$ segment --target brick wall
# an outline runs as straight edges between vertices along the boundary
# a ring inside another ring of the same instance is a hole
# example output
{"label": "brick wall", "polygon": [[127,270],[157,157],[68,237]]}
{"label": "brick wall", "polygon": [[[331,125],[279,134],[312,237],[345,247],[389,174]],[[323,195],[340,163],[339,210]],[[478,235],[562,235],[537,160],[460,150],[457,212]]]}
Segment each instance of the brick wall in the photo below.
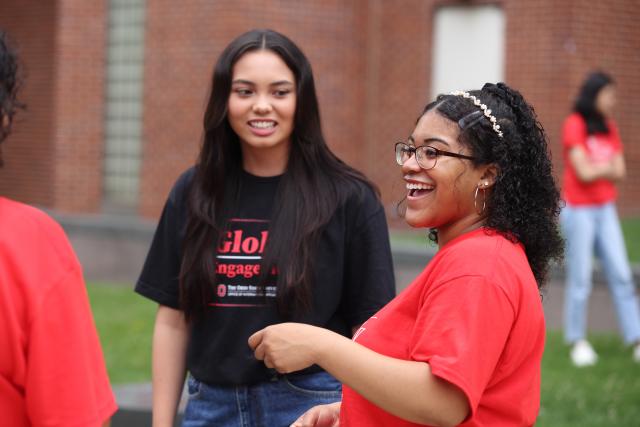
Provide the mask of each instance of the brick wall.
{"label": "brick wall", "polygon": [[623,215],[640,215],[640,119],[640,79],[638,73],[640,69],[640,27],[637,21],[640,16],[640,1],[593,2],[582,0],[574,0],[572,6],[571,37],[574,46],[570,55],[570,78],[569,85],[570,93],[574,96],[586,73],[594,69],[602,69],[612,74],[617,84],[618,102],[614,116],[618,123],[622,140],[625,145],[628,177],[620,186],[620,208]]}
{"label": "brick wall", "polygon": [[25,82],[19,95],[19,99],[27,104],[27,109],[19,112],[14,121],[13,134],[2,143],[5,165],[0,170],[0,195],[6,196],[26,202],[46,206],[53,206],[54,183],[53,179],[54,169],[51,159],[53,148],[52,136],[54,125],[54,115],[52,109],[54,95],[53,78],[55,71],[54,45],[56,26],[56,13],[55,2],[42,2],[35,0],[3,0],[0,4],[0,27],[9,33],[20,56]]}
{"label": "brick wall", "polygon": [[[640,14],[640,2],[629,0],[595,3],[584,0],[505,0],[501,1],[395,0],[326,0],[232,1],[184,0],[179,8],[170,0],[146,0],[146,7],[142,161],[139,213],[145,217],[157,217],[171,185],[179,173],[195,161],[201,138],[201,123],[214,62],[227,42],[250,28],[269,27],[287,34],[304,50],[313,66],[327,142],[341,158],[366,172],[380,187],[392,221],[395,202],[401,199],[404,191],[391,154],[393,142],[409,135],[419,110],[434,94],[429,94],[432,24],[435,7],[452,4],[499,4],[506,16],[506,82],[519,89],[531,101],[550,137],[558,174],[562,169],[559,145],[560,126],[587,71],[597,68],[608,70],[619,82],[619,104],[616,114],[626,151],[630,179],[621,185],[620,205],[623,215],[640,215],[640,149],[634,140],[639,133],[640,81],[635,75],[640,66],[640,28],[634,21]],[[8,166],[0,174],[0,194],[67,211],[100,212],[104,91],[105,1],[61,0],[54,2],[4,0],[0,6],[0,24],[18,38],[29,75],[23,96],[30,108],[20,119],[6,149]]]}
{"label": "brick wall", "polygon": [[53,107],[55,126],[53,138],[56,149],[50,158],[55,166],[54,208],[64,211],[81,212],[98,212],[102,202],[102,166],[104,111],[105,57],[107,15],[105,6],[107,0],[58,0],[55,66],[56,70],[54,86],[56,96]]}
{"label": "brick wall", "polygon": [[364,1],[298,1],[262,2],[248,1],[186,1],[178,11],[173,6],[173,2],[165,0],[148,0],[147,5],[143,149],[144,157],[141,191],[140,212],[147,217],[157,215],[171,185],[180,172],[194,162],[201,139],[202,119],[210,85],[211,72],[218,55],[231,40],[243,32],[256,28],[270,28],[286,34],[301,47],[311,62],[322,109],[322,116],[328,142],[347,161],[362,168],[365,160],[363,153],[365,91],[361,82],[365,78],[366,54],[365,22],[367,9]]}
{"label": "brick wall", "polygon": [[640,216],[640,148],[636,142],[640,129],[640,121],[636,120],[640,112],[640,80],[637,76],[637,71],[640,67],[640,29],[636,21],[640,13],[640,3],[631,1],[597,2],[578,0],[559,2],[551,0],[529,1],[504,1],[504,8],[507,14],[507,81],[520,89],[533,104],[550,138],[557,173],[560,177],[563,167],[562,163],[560,135],[562,122],[571,109],[579,88],[587,74],[593,70],[599,69],[609,72],[616,79],[618,88],[618,103],[614,116],[618,123],[626,154],[628,178],[619,185],[620,196],[618,205],[623,216]]}
{"label": "brick wall", "polygon": [[0,26],[10,33],[17,43],[25,72],[24,90],[19,97],[28,105],[27,110],[19,115],[15,124],[15,134],[10,137],[6,149],[6,168],[0,172],[0,193],[22,201],[69,212],[98,212],[101,204],[101,175],[103,130],[103,115],[104,55],[106,19],[104,1],[63,0],[47,2],[32,0],[4,0],[0,6]]}
{"label": "brick wall", "polygon": [[[392,222],[401,227],[401,221],[394,221],[394,204],[403,197],[404,189],[392,161],[391,143],[410,134],[417,113],[433,94],[429,94],[432,22],[436,6],[453,4],[499,4],[504,10],[507,24],[505,81],[520,90],[531,101],[548,133],[558,174],[562,169],[559,136],[561,122],[568,113],[577,89],[587,70],[604,67],[617,77],[622,93],[638,93],[640,83],[631,77],[640,55],[628,54],[638,50],[640,36],[631,19],[640,14],[639,6],[629,1],[620,1],[613,7],[604,4],[596,7],[585,1],[471,1],[365,0],[352,2],[296,1],[265,2],[233,1],[203,2],[191,1],[177,14],[166,1],[148,1],[145,116],[145,156],[141,212],[144,216],[155,216],[175,176],[195,159],[200,138],[200,122],[213,62],[226,43],[243,31],[257,27],[270,27],[285,33],[301,46],[311,60],[314,69],[326,136],[330,145],[341,157],[367,173],[380,187]],[[637,125],[633,118],[639,107],[629,98],[621,97],[617,116],[627,148],[630,179],[621,186],[621,210],[627,214],[640,214],[640,198],[633,183],[640,181],[634,170],[640,156],[632,141]]]}

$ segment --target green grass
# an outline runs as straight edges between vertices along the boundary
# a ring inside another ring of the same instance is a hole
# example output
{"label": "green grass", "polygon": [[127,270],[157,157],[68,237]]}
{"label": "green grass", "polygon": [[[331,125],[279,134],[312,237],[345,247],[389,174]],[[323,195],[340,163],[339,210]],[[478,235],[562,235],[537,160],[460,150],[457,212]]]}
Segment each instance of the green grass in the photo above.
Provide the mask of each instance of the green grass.
{"label": "green grass", "polygon": [[632,361],[630,349],[625,346],[616,334],[600,334],[591,336],[590,339],[599,357],[598,365],[586,368],[576,368],[571,365],[568,355],[568,347],[563,344],[561,333],[549,331],[542,366],[542,398],[540,414],[536,426],[541,427],[561,426],[566,427],[627,426],[640,425],[640,406],[637,401],[640,394],[640,365]]}
{"label": "green grass", "polygon": [[[628,426],[640,424],[640,406],[637,401],[640,394],[640,365],[632,362],[630,349],[624,346],[617,334],[598,334],[591,337],[592,342],[600,357],[598,364],[593,367],[577,369],[569,363],[568,348],[563,344],[561,333],[552,331],[548,333],[542,368],[542,396],[540,416],[536,425],[542,427],[563,427]],[[132,382],[150,381],[150,357],[151,339],[156,305],[135,293],[128,287],[90,284],[88,288],[95,319],[101,339],[112,384]]]}
{"label": "green grass", "polygon": [[640,218],[626,218],[621,221],[624,235],[629,257],[632,263],[640,263]]}
{"label": "green grass", "polygon": [[130,382],[141,382],[150,381],[151,375],[151,342],[154,319],[157,305],[133,292],[130,287],[101,284],[88,284],[88,291],[96,324],[101,341],[111,382],[114,384]]}

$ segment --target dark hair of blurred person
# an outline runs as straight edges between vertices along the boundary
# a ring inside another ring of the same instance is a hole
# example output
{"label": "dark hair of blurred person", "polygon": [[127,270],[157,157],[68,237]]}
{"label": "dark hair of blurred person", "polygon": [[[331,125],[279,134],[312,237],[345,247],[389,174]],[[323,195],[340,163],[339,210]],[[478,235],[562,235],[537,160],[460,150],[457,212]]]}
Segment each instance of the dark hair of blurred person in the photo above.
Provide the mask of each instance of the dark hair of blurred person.
{"label": "dark hair of blurred person", "polygon": [[592,72],[585,80],[575,101],[574,111],[580,114],[586,122],[588,134],[603,133],[608,133],[609,129],[607,123],[607,119],[611,114],[614,103],[610,102],[603,106],[601,99],[599,102],[599,97],[601,90],[614,84],[612,77],[605,73],[601,72]]}

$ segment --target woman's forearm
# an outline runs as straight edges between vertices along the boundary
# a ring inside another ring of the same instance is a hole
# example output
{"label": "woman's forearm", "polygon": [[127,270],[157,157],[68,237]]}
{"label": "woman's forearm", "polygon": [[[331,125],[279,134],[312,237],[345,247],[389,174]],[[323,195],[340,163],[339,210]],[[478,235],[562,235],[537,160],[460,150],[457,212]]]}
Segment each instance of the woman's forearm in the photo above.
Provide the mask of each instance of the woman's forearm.
{"label": "woman's forearm", "polygon": [[396,359],[379,354],[339,335],[323,330],[318,339],[318,350],[316,363],[361,395],[384,410],[409,421],[439,426],[459,424],[467,416],[469,409],[465,395],[456,387],[432,374],[428,363]]}
{"label": "woman's forearm", "polygon": [[623,179],[626,172],[624,162],[622,155],[617,155],[610,161],[603,163],[595,163],[591,162],[582,148],[576,147],[569,152],[569,159],[574,169],[579,180],[586,183],[592,182],[599,179],[606,179],[612,181],[618,181]]}
{"label": "woman's forearm", "polygon": [[617,154],[612,160],[612,167],[609,179],[616,182],[624,180],[626,176],[626,169],[625,162],[624,158],[622,154]]}
{"label": "woman's forearm", "polygon": [[181,311],[160,305],[157,312],[153,338],[152,360],[153,406],[153,427],[172,427],[174,422],[184,383],[186,368],[186,352],[188,340],[188,328]]}
{"label": "woman's forearm", "polygon": [[599,179],[608,177],[612,172],[612,165],[608,163],[595,164],[590,161],[585,151],[582,148],[576,147],[569,152],[569,159],[574,169],[579,180],[586,183]]}
{"label": "woman's forearm", "polygon": [[263,360],[267,367],[273,368],[282,373],[293,372],[314,364],[318,364],[342,382],[384,410],[404,419],[419,423],[438,426],[455,425],[463,421],[469,411],[467,400],[463,392],[456,387],[432,374],[428,363],[397,359],[379,354],[347,338],[326,329],[309,325],[294,323],[284,323],[270,326],[256,333],[249,338],[248,342],[258,360]]}

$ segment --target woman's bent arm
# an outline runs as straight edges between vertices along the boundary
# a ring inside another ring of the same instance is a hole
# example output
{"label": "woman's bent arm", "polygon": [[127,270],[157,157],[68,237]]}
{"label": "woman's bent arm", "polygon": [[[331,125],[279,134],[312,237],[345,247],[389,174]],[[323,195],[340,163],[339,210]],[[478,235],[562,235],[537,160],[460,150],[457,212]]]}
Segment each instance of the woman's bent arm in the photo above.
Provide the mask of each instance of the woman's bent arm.
{"label": "woman's bent arm", "polygon": [[588,183],[598,179],[606,179],[615,182],[625,179],[626,171],[623,154],[618,154],[611,159],[611,161],[597,164],[590,161],[585,151],[579,147],[574,147],[569,153],[569,158],[572,165],[573,166],[580,181]]}
{"label": "woman's bent arm", "polygon": [[612,174],[610,178],[613,181],[623,181],[626,177],[626,169],[624,157],[622,154],[617,154],[612,160],[613,170]]}
{"label": "woman's bent arm", "polygon": [[152,361],[153,407],[153,427],[172,427],[173,425],[184,383],[186,368],[186,353],[189,334],[189,330],[182,311],[177,310],[159,304],[156,316],[153,338]]}
{"label": "woman's bent arm", "polygon": [[315,363],[319,365],[342,382],[373,403],[386,411],[409,421],[437,426],[457,425],[467,417],[470,408],[464,393],[455,386],[433,375],[428,363],[395,359],[375,352],[333,332],[313,326],[290,323],[268,326],[250,337],[249,342],[258,359],[264,360],[266,365],[284,373],[298,370]]}

